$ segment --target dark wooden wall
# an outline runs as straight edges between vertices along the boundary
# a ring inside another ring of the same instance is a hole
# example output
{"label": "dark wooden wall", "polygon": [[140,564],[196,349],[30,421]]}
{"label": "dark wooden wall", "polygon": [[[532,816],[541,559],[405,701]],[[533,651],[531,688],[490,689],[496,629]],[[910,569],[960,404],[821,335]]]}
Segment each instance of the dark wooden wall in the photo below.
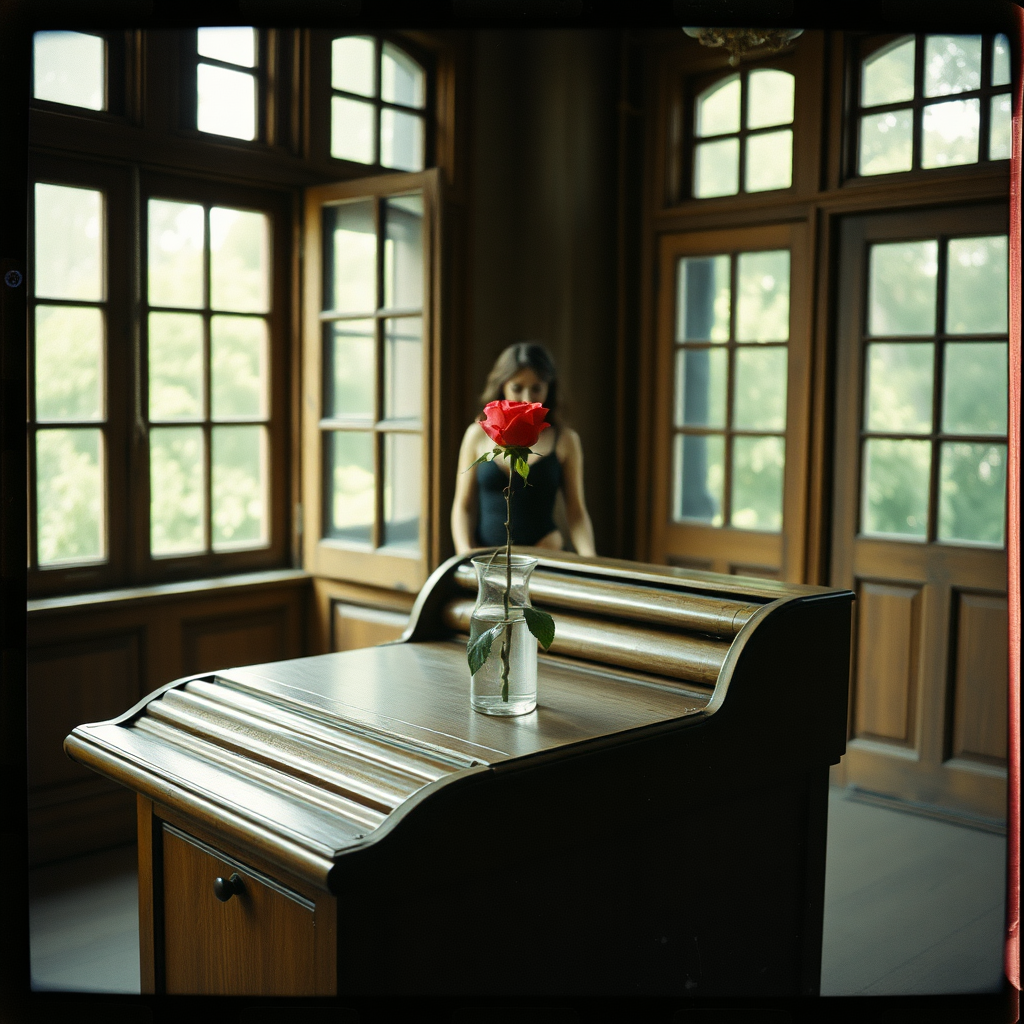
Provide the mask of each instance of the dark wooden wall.
{"label": "dark wooden wall", "polygon": [[470,355],[464,400],[467,423],[479,410],[478,397],[496,354],[513,342],[536,339],[548,347],[557,361],[568,422],[579,432],[584,450],[586,495],[599,554],[610,554],[614,543],[615,481],[598,467],[615,449],[617,134],[618,130],[619,34],[593,31],[480,31],[473,34],[471,83],[471,177],[467,349]]}

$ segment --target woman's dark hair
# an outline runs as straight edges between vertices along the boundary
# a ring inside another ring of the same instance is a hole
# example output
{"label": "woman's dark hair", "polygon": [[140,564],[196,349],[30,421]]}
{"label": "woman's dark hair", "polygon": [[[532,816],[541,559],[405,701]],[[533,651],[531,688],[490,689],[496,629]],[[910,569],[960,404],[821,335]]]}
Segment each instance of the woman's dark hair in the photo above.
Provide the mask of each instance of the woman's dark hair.
{"label": "woman's dark hair", "polygon": [[482,405],[504,398],[504,384],[523,369],[532,369],[542,381],[548,384],[548,392],[544,404],[549,411],[546,421],[558,425],[559,413],[557,371],[553,358],[544,346],[535,342],[525,342],[510,345],[498,356],[487,378],[481,397]]}

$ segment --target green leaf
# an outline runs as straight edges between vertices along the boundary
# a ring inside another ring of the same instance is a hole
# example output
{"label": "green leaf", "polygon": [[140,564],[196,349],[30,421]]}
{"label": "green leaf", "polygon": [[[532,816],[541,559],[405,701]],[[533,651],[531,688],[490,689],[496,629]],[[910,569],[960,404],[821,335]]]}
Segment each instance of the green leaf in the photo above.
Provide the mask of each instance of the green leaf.
{"label": "green leaf", "polygon": [[477,634],[475,625],[471,625],[471,634],[467,649],[468,662],[471,674],[475,675],[482,667],[488,658],[493,641],[501,632],[504,627],[504,623],[500,622],[481,633]]}
{"label": "green leaf", "polygon": [[491,461],[502,454],[502,450],[496,446],[493,450],[485,453],[479,457],[462,472],[468,472],[469,470],[482,463]]}
{"label": "green leaf", "polygon": [[526,605],[523,610],[528,627],[533,635],[537,638],[544,650],[548,650],[555,637],[555,624],[553,618],[547,613]]}
{"label": "green leaf", "polygon": [[524,458],[517,456],[514,463],[515,471],[522,477],[525,482],[529,474],[529,464]]}

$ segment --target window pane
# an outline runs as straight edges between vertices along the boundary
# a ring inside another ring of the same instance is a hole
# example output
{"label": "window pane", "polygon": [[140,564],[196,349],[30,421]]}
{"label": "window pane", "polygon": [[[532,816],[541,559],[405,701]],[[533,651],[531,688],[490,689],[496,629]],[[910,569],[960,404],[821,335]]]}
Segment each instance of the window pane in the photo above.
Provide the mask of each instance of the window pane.
{"label": "window pane", "polygon": [[199,55],[244,67],[254,67],[256,62],[256,32],[250,27],[197,28],[197,51]]}
{"label": "window pane", "polygon": [[784,466],[784,440],[780,437],[733,437],[732,490],[730,525],[737,528],[779,532],[782,522],[782,501]]}
{"label": "window pane", "polygon": [[200,63],[197,68],[198,105],[197,110],[197,126],[199,131],[246,140],[256,139],[256,80],[252,74],[234,71],[217,66]]}
{"label": "window pane", "polygon": [[355,416],[374,417],[375,362],[374,347],[374,322],[370,320],[336,321],[325,325],[326,352],[324,381],[326,390],[324,414],[328,417]]}
{"label": "window pane", "polygon": [[148,320],[149,416],[150,420],[191,420],[203,418],[204,357],[203,352],[203,320],[199,314],[151,313]]}
{"label": "window pane", "polygon": [[746,139],[745,188],[746,192],[755,192],[778,189],[789,188],[792,183],[792,130],[767,133],[750,136]]}
{"label": "window pane", "polygon": [[99,429],[55,429],[37,431],[36,436],[36,480],[38,551],[39,565],[68,561],[93,560],[104,557],[103,529],[104,507],[103,437]]}
{"label": "window pane", "polygon": [[267,439],[265,426],[216,426],[212,430],[211,472],[212,502],[212,545],[214,550],[254,547],[267,543]]}
{"label": "window pane", "polygon": [[375,122],[375,107],[371,104],[338,96],[331,96],[331,157],[367,164],[374,164],[375,152],[374,136]]}
{"label": "window pane", "polygon": [[787,250],[741,253],[737,262],[738,299],[736,325],[736,340],[741,341],[787,341],[789,336],[789,309],[790,255]]}
{"label": "window pane", "polygon": [[365,96],[371,96],[375,94],[374,42],[372,38],[353,36],[348,36],[332,40],[332,88]]}
{"label": "window pane", "polygon": [[704,436],[677,434],[674,445],[673,476],[673,519],[677,521],[686,520],[697,520],[721,527],[723,522],[722,507],[723,503],[725,438],[720,435]]}
{"label": "window pane", "polygon": [[725,349],[681,349],[676,352],[675,412],[675,426],[726,427],[726,411],[727,353]]}
{"label": "window pane", "polygon": [[909,171],[912,166],[912,110],[906,109],[861,117],[860,128],[860,140],[858,170],[861,175],[871,175]]}
{"label": "window pane", "polygon": [[932,426],[932,412],[934,365],[934,345],[930,343],[904,344],[876,343],[868,346],[866,364],[865,399],[865,417],[867,430],[891,433],[930,433]]}
{"label": "window pane", "polygon": [[696,107],[696,119],[695,134],[699,137],[703,137],[736,132],[740,130],[740,79],[737,74],[714,85],[698,97]]}
{"label": "window pane", "polygon": [[787,352],[785,348],[744,348],[736,349],[733,409],[733,427],[739,429],[784,431],[786,426],[787,372]]}
{"label": "window pane", "polygon": [[325,308],[344,313],[356,312],[369,313],[377,309],[376,272],[377,240],[373,200],[363,200],[323,208],[324,267],[323,293]]}
{"label": "window pane", "polygon": [[385,324],[384,376],[384,417],[389,418],[420,418],[422,411],[423,358],[422,343],[422,317],[388,319]]}
{"label": "window pane", "polygon": [[1007,344],[1002,342],[976,342],[972,343],[948,343],[945,348],[945,363],[942,428],[945,433],[984,434],[1003,434],[1007,431],[1008,373]]}
{"label": "window pane", "polygon": [[863,62],[861,88],[861,106],[867,107],[912,100],[914,95],[915,41],[912,36],[902,41],[896,41],[872,55]]}
{"label": "window pane", "polygon": [[326,520],[326,533],[328,537],[367,544],[371,543],[375,496],[373,458],[373,435],[369,433],[344,431],[334,431],[325,438],[326,472],[325,476],[328,505]]}
{"label": "window pane", "polygon": [[1009,85],[1011,80],[1010,63],[1010,48],[1007,36],[1003,34],[997,34],[993,41],[992,66],[992,79],[991,84],[994,86]]}
{"label": "window pane", "polygon": [[1008,328],[1007,310],[1008,296],[1008,262],[1007,235],[951,239],[948,248],[947,276],[946,333],[1005,333]]}
{"label": "window pane", "polygon": [[925,41],[925,60],[924,95],[928,97],[947,95],[979,89],[981,82],[981,35],[966,36],[928,35]]}
{"label": "window pane", "polygon": [[932,240],[913,242],[885,243],[872,245],[870,251],[868,319],[868,333],[876,336],[893,335],[929,335],[935,332],[937,261],[937,242]]}
{"label": "window pane", "polygon": [[925,440],[896,440],[874,438],[864,441],[864,477],[862,501],[862,533],[866,535],[897,536],[923,540],[927,533],[927,522],[931,443]]}
{"label": "window pane", "polygon": [[211,307],[219,310],[249,312],[269,312],[269,218],[261,213],[215,207],[210,210]]}
{"label": "window pane", "polygon": [[1007,159],[1011,158],[1011,98],[1009,93],[991,97],[990,102],[989,148],[988,159],[992,160]]}
{"label": "window pane", "polygon": [[420,308],[423,301],[423,259],[422,254],[423,200],[420,194],[387,199],[384,204],[384,308]]}
{"label": "window pane", "polygon": [[81,421],[102,419],[104,410],[104,344],[103,313],[96,307],[40,306],[35,309],[35,385],[36,419],[42,421]]}
{"label": "window pane", "polygon": [[385,167],[408,171],[418,171],[423,169],[424,122],[421,116],[391,109],[381,109],[381,147],[380,164]]}
{"label": "window pane", "polygon": [[1004,535],[1006,472],[1006,446],[948,443],[942,445],[940,469],[940,490],[938,536],[940,540],[1003,545]]}
{"label": "window pane", "polygon": [[33,96],[38,99],[96,110],[106,110],[105,93],[105,42],[102,37],[74,32],[47,31],[33,33]]}
{"label": "window pane", "polygon": [[793,121],[794,111],[794,76],[786,72],[773,69],[758,69],[750,72],[748,78],[747,125],[750,129],[787,124]]}
{"label": "window pane", "polygon": [[681,258],[677,264],[677,314],[676,341],[725,341],[729,340],[731,295],[730,274],[730,259],[728,255]]}
{"label": "window pane", "polygon": [[977,162],[980,118],[980,102],[977,98],[936,104],[924,107],[923,116],[922,167],[929,168],[960,165]]}
{"label": "window pane", "polygon": [[225,316],[213,316],[211,322],[211,418],[215,420],[250,418],[266,418],[268,333],[266,322],[260,318]]}
{"label": "window pane", "polygon": [[203,254],[205,234],[203,206],[162,200],[150,199],[148,203],[148,298],[150,305],[175,306],[189,308],[202,308],[204,300],[203,275]]}
{"label": "window pane", "polygon": [[150,430],[150,549],[153,556],[192,553],[204,550],[205,496],[203,482],[203,432],[201,427],[155,427]]}
{"label": "window pane", "polygon": [[54,185],[35,183],[35,296],[40,297],[99,301],[104,298],[102,217],[103,213],[102,194],[98,191]]}
{"label": "window pane", "polygon": [[419,64],[403,51],[390,43],[384,42],[382,52],[381,79],[381,96],[384,101],[422,109],[425,104],[425,75]]}
{"label": "window pane", "polygon": [[383,544],[415,551],[419,549],[419,521],[421,498],[421,477],[422,443],[420,435],[394,434],[388,433],[384,439],[384,521]]}
{"label": "window pane", "polygon": [[737,194],[739,182],[739,138],[731,138],[718,141],[698,144],[695,148],[694,187],[694,196],[698,198]]}

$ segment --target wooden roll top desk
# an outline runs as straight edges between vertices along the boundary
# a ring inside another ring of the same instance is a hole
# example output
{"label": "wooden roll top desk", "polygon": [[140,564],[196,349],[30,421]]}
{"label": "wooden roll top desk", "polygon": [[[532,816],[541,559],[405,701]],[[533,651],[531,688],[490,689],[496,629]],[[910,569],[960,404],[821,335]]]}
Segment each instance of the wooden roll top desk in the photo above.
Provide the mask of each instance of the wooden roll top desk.
{"label": "wooden roll top desk", "polygon": [[852,593],[535,550],[541,560],[531,587],[533,602],[555,615],[557,640],[538,662],[538,710],[520,718],[491,718],[471,711],[465,645],[475,583],[467,558],[454,558],[437,570],[422,590],[401,641],[378,647],[215,672],[176,681],[154,692],[118,719],[77,727],[64,743],[68,755],[138,793],[140,934],[143,992],[324,995],[597,995],[756,996],[817,994],[820,968],[829,770],[845,749]]}

